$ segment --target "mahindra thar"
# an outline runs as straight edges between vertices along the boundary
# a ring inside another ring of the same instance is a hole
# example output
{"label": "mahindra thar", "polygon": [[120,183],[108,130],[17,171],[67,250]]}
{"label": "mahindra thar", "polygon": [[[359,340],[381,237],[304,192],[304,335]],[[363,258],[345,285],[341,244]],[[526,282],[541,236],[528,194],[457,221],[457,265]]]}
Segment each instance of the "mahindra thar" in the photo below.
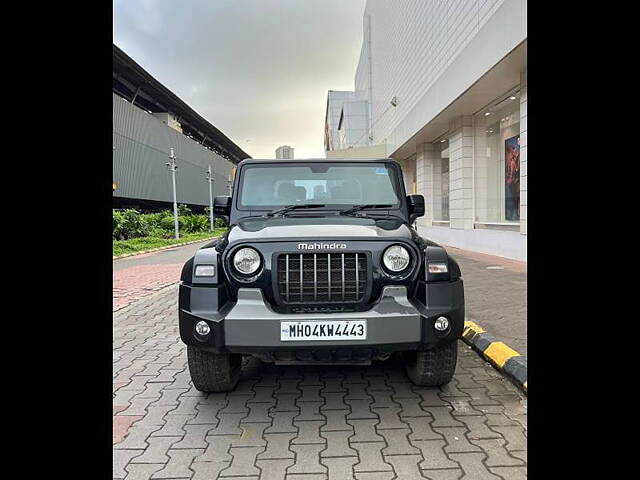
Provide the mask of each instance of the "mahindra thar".
{"label": "mahindra thar", "polygon": [[412,224],[426,212],[422,195],[406,195],[400,164],[390,159],[358,160],[345,159],[277,160],[246,160],[239,163],[233,181],[232,196],[215,197],[214,213],[224,218],[229,227],[222,237],[200,248],[182,269],[178,303],[180,337],[187,346],[189,371],[195,387],[202,392],[232,391],[239,379],[243,354],[281,365],[308,364],[337,364],[370,365],[372,361],[387,359],[393,352],[402,357],[409,379],[417,385],[438,386],[451,380],[457,361],[457,341],[462,335],[464,320],[464,290],[459,265],[441,246],[420,236]]}

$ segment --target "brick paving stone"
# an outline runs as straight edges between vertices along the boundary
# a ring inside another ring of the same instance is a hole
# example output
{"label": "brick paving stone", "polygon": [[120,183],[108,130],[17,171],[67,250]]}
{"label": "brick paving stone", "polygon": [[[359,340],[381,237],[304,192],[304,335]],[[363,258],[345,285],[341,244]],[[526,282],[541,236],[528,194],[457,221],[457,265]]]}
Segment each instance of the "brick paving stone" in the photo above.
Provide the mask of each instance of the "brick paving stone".
{"label": "brick paving stone", "polygon": [[212,430],[213,426],[204,424],[206,425],[185,425],[182,429],[186,432],[181,441],[172,446],[173,449],[207,449],[207,443],[205,438],[210,430]]}
{"label": "brick paving stone", "polygon": [[522,480],[527,478],[527,471],[526,467],[519,466],[517,467],[512,467],[506,466],[504,467],[489,467],[489,470],[493,473],[500,476],[503,480]]}
{"label": "brick paving stone", "polygon": [[393,392],[392,388],[388,390],[375,390],[370,392],[372,397],[374,398],[374,402],[372,403],[371,408],[389,408],[400,407],[401,405],[392,399]]}
{"label": "brick paving stone", "polygon": [[327,442],[326,449],[320,452],[321,458],[328,457],[334,457],[357,456],[357,451],[349,446],[348,438],[352,435],[352,432],[345,432],[340,431],[336,432],[324,432],[320,434]]}
{"label": "brick paving stone", "polygon": [[137,456],[141,455],[143,452],[143,450],[113,450],[113,479],[122,479],[126,477],[127,473],[125,468],[130,461]]}
{"label": "brick paving stone", "polygon": [[209,394],[198,393],[190,379],[184,346],[180,341],[175,307],[177,288],[172,286],[129,304],[114,313],[114,390],[113,397],[114,433],[114,478],[230,479],[349,480],[413,479],[452,480],[462,478],[523,478],[526,474],[526,446],[527,398],[476,353],[460,342],[458,367],[451,383],[440,388],[416,387],[408,381],[401,361],[394,358],[365,367],[320,366],[298,367],[263,364],[253,359],[243,361],[242,379],[236,392]]}
{"label": "brick paving stone", "polygon": [[266,446],[266,441],[264,437],[264,432],[268,425],[263,423],[257,423],[253,424],[240,424],[240,426],[242,433],[239,437],[233,440],[232,447],[261,447]]}
{"label": "brick paving stone", "polygon": [[134,458],[131,462],[134,463],[162,464],[166,464],[170,459],[167,452],[172,446],[180,441],[182,437],[149,437],[147,440],[148,446],[142,455]]}
{"label": "brick paving stone", "polygon": [[320,420],[324,420],[325,417],[319,413],[319,409],[323,402],[302,402],[298,404],[299,408],[299,414],[294,417],[294,421],[305,421]]}
{"label": "brick paving stone", "polygon": [[464,424],[452,415],[452,406],[436,407],[430,407],[424,407],[424,410],[428,412],[433,416],[434,420],[431,425],[433,427],[445,427],[464,426]]}
{"label": "brick paving stone", "polygon": [[294,444],[290,447],[296,456],[296,460],[295,464],[287,469],[287,476],[294,474],[312,474],[317,473],[321,474],[325,473],[327,469],[320,462],[320,452],[325,449],[325,445],[316,445],[308,444],[298,445]]}
{"label": "brick paving stone", "polygon": [[470,440],[475,439],[500,438],[500,434],[487,427],[487,417],[476,415],[465,415],[457,417],[458,420],[464,423],[468,430],[467,436]]}
{"label": "brick paving stone", "polygon": [[350,443],[359,442],[383,442],[386,440],[376,432],[376,425],[380,422],[377,420],[349,420],[348,423],[354,427],[355,434],[350,439]]}
{"label": "brick paving stone", "polygon": [[[299,401],[300,393],[296,394],[283,394],[278,396],[275,407],[273,407],[272,411],[279,412],[292,412],[299,413],[302,405]],[[316,404],[317,403],[322,404],[321,400],[320,402],[310,402]]]}
{"label": "brick paving stone", "polygon": [[353,426],[346,424],[346,417],[350,410],[329,410],[322,413],[326,418],[326,423],[320,428],[321,432],[328,431],[353,431]]}
{"label": "brick paving stone", "polygon": [[480,451],[480,448],[470,443],[467,437],[468,429],[464,427],[448,427],[446,428],[434,428],[435,432],[442,434],[445,438],[447,445],[445,448],[445,452],[449,453],[456,452],[473,452]]}
{"label": "brick paving stone", "polygon": [[114,445],[122,442],[127,435],[130,427],[134,423],[144,417],[142,416],[125,416],[115,415],[113,418],[113,443]]}
{"label": "brick paving stone", "polygon": [[190,419],[195,417],[191,415],[174,415],[169,412],[164,418],[164,423],[160,429],[153,432],[150,436],[178,436],[182,437],[186,434],[186,430],[183,428]]}
{"label": "brick paving stone", "polygon": [[264,435],[267,445],[266,450],[259,455],[257,459],[283,459],[294,458],[295,456],[294,452],[290,450],[291,441],[296,435],[296,433],[277,433],[275,434],[268,434]]}
{"label": "brick paving stone", "polygon": [[388,471],[392,471],[392,466],[384,461],[381,451],[385,446],[385,444],[380,442],[365,442],[361,443],[354,443],[352,447],[358,451],[359,463],[354,466],[354,472],[365,472]]}
{"label": "brick paving stone", "polygon": [[268,413],[271,408],[273,408],[273,405],[269,403],[248,403],[250,413],[245,417],[241,421],[241,423],[267,423],[272,424],[273,419]]}
{"label": "brick paving stone", "polygon": [[320,427],[326,422],[322,421],[303,421],[299,422],[294,422],[294,424],[298,429],[298,435],[292,441],[293,444],[313,444],[326,443],[326,440],[320,437]]}
{"label": "brick paving stone", "polygon": [[268,426],[264,433],[288,433],[297,432],[297,427],[293,423],[293,418],[298,414],[295,412],[274,412],[270,414],[273,421],[271,426]]}
{"label": "brick paving stone", "polygon": [[357,480],[392,480],[396,477],[394,472],[356,472],[354,478]]}
{"label": "brick paving stone", "polygon": [[264,450],[264,447],[243,447],[237,448],[231,447],[229,451],[233,458],[230,466],[221,472],[221,477],[230,476],[245,476],[260,475],[260,470],[255,465],[255,460],[258,454]]}
{"label": "brick paving stone", "polygon": [[433,421],[432,417],[406,417],[402,420],[409,425],[411,432],[408,436],[408,439],[411,443],[416,440],[424,440],[445,439],[442,435],[433,430],[430,423]]}
{"label": "brick paving stone", "polygon": [[229,461],[194,462],[190,465],[194,473],[192,480],[212,480],[217,479],[220,473],[224,470],[228,468],[231,462]]}
{"label": "brick paving stone", "polygon": [[400,420],[399,414],[401,410],[400,408],[391,408],[373,408],[372,410],[378,415],[380,419],[380,423],[376,427],[377,430],[390,429],[404,429],[409,428],[407,424]]}
{"label": "brick paving stone", "polygon": [[212,434],[219,435],[242,435],[243,431],[240,427],[240,422],[246,415],[242,413],[238,414],[224,414],[220,413],[218,416],[219,422]]}
{"label": "brick paving stone", "polygon": [[487,454],[481,453],[453,453],[449,455],[451,459],[457,462],[465,473],[462,479],[469,480],[500,480],[499,476],[493,474],[488,470],[483,461],[485,460]]}
{"label": "brick paving stone", "polygon": [[445,470],[421,470],[424,477],[430,480],[458,480],[462,477],[464,473],[459,469],[449,469]]}
{"label": "brick paving stone", "polygon": [[165,467],[163,463],[155,464],[143,464],[129,463],[125,468],[127,472],[125,479],[128,480],[146,480],[150,479],[153,474]]}
{"label": "brick paving stone", "polygon": [[348,399],[344,401],[349,405],[351,410],[348,414],[346,418],[349,420],[358,419],[379,419],[378,415],[371,410],[372,399]]}
{"label": "brick paving stone", "polygon": [[154,432],[161,428],[158,426],[143,426],[135,425],[130,427],[124,440],[118,443],[113,446],[114,449],[140,449],[144,450],[148,447],[147,438]]}
{"label": "brick paving stone", "polygon": [[444,448],[446,445],[446,441],[442,440],[422,440],[413,442],[414,445],[421,450],[423,460],[420,464],[420,469],[426,470],[437,469],[455,468],[459,466],[449,458],[445,453]]}
{"label": "brick paving stone", "polygon": [[407,437],[411,430],[408,429],[379,430],[378,433],[385,437],[386,442],[388,446],[381,451],[385,456],[390,455],[403,455],[418,454],[421,452],[409,443]]}
{"label": "brick paving stone", "polygon": [[322,393],[321,395],[324,399],[324,404],[320,407],[320,411],[324,413],[327,410],[342,410],[350,408],[344,401],[344,399],[346,392],[334,392],[332,393]]}
{"label": "brick paving stone", "polygon": [[216,436],[210,436],[206,437],[207,447],[203,454],[194,459],[194,464],[200,462],[214,462],[225,461],[230,463],[232,461],[232,457],[228,452],[231,445],[239,436],[235,435],[218,435]]}
{"label": "brick paving stone", "polygon": [[422,457],[419,455],[392,455],[390,456],[385,456],[385,461],[391,464],[396,475],[396,480],[414,480],[424,478],[421,473],[418,464],[422,461]]}
{"label": "brick paving stone", "polygon": [[495,426],[490,428],[499,433],[506,439],[507,443],[505,448],[508,450],[526,450],[527,446],[527,440],[523,433],[524,429],[519,426]]}
{"label": "brick paving stone", "polygon": [[279,480],[284,478],[287,468],[295,463],[295,459],[273,459],[257,460],[256,465],[261,471],[260,480]]}
{"label": "brick paving stone", "polygon": [[489,457],[485,460],[485,464],[489,467],[498,466],[508,466],[512,465],[519,466],[525,463],[521,460],[509,454],[509,452],[504,447],[506,440],[499,438],[495,438],[493,439],[485,439],[479,440],[470,439],[471,443],[480,447],[482,451],[486,453]]}
{"label": "brick paving stone", "polygon": [[170,459],[164,468],[154,473],[151,478],[154,479],[174,479],[191,478],[193,472],[189,467],[195,457],[202,454],[204,450],[194,449],[190,449],[186,450],[169,450],[167,453]]}
{"label": "brick paving stone", "polygon": [[324,474],[287,474],[285,478],[285,480],[326,480],[327,476]]}
{"label": "brick paving stone", "polygon": [[342,457],[340,458],[322,458],[320,462],[328,468],[328,480],[343,480],[352,478],[353,466],[359,460],[354,457]]}

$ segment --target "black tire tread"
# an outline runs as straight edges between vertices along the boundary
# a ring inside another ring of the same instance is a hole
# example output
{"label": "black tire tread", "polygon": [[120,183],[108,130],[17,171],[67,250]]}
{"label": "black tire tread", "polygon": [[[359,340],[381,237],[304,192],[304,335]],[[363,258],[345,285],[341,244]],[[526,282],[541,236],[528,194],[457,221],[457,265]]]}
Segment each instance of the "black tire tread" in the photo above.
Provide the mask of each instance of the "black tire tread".
{"label": "black tire tread", "polygon": [[191,378],[196,389],[204,393],[224,392],[233,390],[239,381],[241,368],[241,355],[225,353],[219,354],[205,351],[193,346],[187,346],[187,352],[188,364]]}
{"label": "black tire tread", "polygon": [[457,340],[445,345],[426,351],[412,352],[408,357],[405,365],[408,376],[413,383],[420,386],[432,386],[432,387],[444,385],[450,382],[454,374],[457,362]]}

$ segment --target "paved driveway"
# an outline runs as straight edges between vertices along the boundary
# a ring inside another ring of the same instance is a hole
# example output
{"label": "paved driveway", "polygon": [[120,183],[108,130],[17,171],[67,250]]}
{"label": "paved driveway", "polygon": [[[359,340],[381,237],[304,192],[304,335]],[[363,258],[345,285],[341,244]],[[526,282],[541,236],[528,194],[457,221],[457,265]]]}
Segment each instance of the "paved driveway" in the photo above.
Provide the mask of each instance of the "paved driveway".
{"label": "paved driveway", "polygon": [[526,435],[527,401],[520,392],[466,345],[460,342],[458,367],[453,381],[444,388],[418,388],[409,383],[398,360],[391,360],[368,367],[277,367],[250,361],[244,365],[242,379],[235,392],[204,395],[193,388],[189,376],[184,345],[179,341],[176,306],[177,286],[173,285],[134,300],[114,313],[113,478],[219,479],[375,480],[390,479],[517,479],[526,477]]}

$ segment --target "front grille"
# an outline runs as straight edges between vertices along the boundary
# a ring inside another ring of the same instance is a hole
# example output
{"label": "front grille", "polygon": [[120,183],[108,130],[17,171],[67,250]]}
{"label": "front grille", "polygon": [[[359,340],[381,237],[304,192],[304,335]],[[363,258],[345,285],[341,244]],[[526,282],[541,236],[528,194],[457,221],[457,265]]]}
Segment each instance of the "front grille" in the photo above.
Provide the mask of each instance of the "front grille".
{"label": "front grille", "polygon": [[364,297],[367,286],[367,259],[364,253],[304,253],[300,254],[281,254],[278,258],[278,266],[277,279],[279,296],[285,304],[298,304],[321,303],[325,304],[340,303],[359,303]]}

